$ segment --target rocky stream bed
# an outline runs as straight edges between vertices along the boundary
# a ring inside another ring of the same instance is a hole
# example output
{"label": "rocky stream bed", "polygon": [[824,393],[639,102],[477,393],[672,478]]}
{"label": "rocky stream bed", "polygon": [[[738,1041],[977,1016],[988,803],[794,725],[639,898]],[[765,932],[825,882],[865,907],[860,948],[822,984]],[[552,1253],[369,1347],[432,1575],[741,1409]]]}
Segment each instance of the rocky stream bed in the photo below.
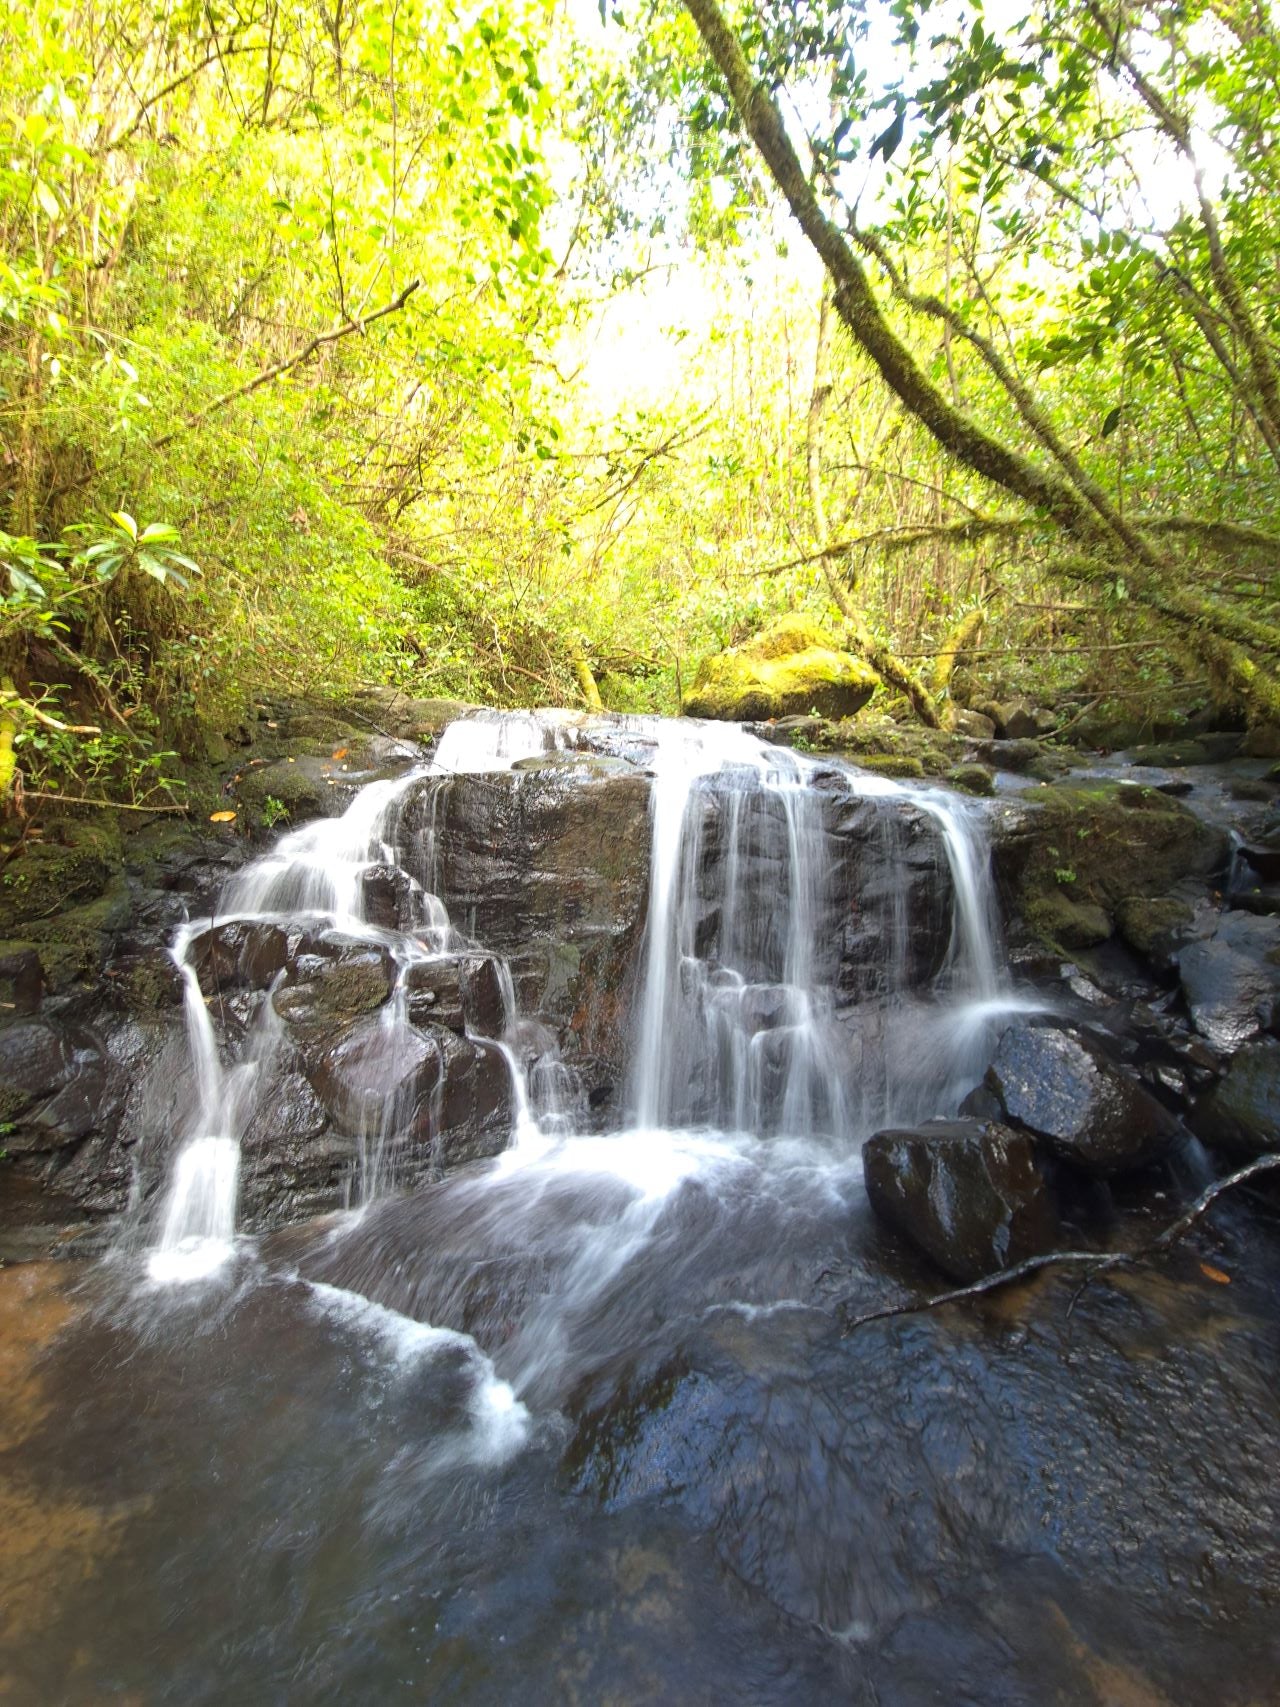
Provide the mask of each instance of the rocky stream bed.
{"label": "rocky stream bed", "polygon": [[[1065,765],[1033,740],[978,732],[944,761],[983,768],[992,794],[852,777],[839,756],[734,746],[697,759],[639,720],[532,722],[506,752],[443,744],[455,708],[380,699],[351,716],[272,706],[224,779],[229,824],[68,825],[6,867],[0,949],[0,1345],[7,1518],[0,1543],[1,1683],[16,1701],[469,1701],[1258,1703],[1278,1698],[1280,1222],[1266,1187],[1224,1199],[1166,1259],[1093,1280],[1057,1273],[965,1304],[845,1330],[848,1321],[1067,1243],[1101,1251],[1142,1245],[1220,1171],[1280,1146],[1280,789],[1237,737]],[[191,1028],[194,1000],[207,1015],[216,1093],[239,1150],[236,1235],[215,1275],[174,1287],[148,1273],[183,1136],[203,1131]],[[333,851],[321,830],[273,857],[281,831],[361,811],[383,785],[364,851],[325,910]],[[805,720],[773,733],[819,746]]]}

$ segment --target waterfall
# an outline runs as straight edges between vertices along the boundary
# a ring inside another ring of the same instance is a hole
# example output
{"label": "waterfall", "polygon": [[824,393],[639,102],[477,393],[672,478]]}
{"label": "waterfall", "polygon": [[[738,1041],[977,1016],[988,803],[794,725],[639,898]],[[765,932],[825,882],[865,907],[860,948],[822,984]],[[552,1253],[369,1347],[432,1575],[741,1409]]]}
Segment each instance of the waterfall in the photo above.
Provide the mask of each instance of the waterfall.
{"label": "waterfall", "polygon": [[[1009,1004],[996,967],[996,934],[984,846],[972,809],[939,791],[906,786],[838,764],[767,745],[734,726],[674,726],[658,737],[654,758],[651,877],[639,1012],[628,1090],[629,1114],[638,1128],[689,1126],[789,1137],[860,1138],[887,1122],[942,1111],[971,1083],[992,1018]],[[951,890],[950,928],[941,965],[922,985],[909,964],[911,942],[923,930],[896,839],[908,811],[932,824],[941,844],[940,874]],[[869,997],[851,1001],[842,991],[837,938],[850,911],[858,911],[877,958]],[[872,884],[850,886],[841,856],[840,810],[858,801],[867,806]]]}
{"label": "waterfall", "polygon": [[[233,1060],[224,1061],[198,961],[228,926],[276,927],[296,938],[291,968],[333,939],[390,960],[390,992],[351,1047],[340,1116],[358,1155],[349,1200],[367,1204],[394,1185],[407,1133],[441,1134],[445,1065],[440,1032],[413,1022],[415,969],[486,953],[456,926],[441,898],[441,845],[457,789],[485,787],[484,776],[573,752],[631,761],[651,775],[649,890],[618,1136],[698,1131],[814,1143],[844,1155],[878,1125],[950,1111],[978,1074],[995,1017],[1011,1003],[997,970],[995,923],[977,807],[930,788],[902,784],[768,744],[736,725],[546,713],[478,713],[450,724],[430,761],[360,788],[343,815],[297,828],[229,881],[214,917],[187,922],[171,949],[182,975],[195,1105],[180,1135],[148,1265],[155,1280],[203,1278],[232,1254],[241,1141],[261,1106],[284,1031],[273,993],[286,971],[272,973]],[[483,1027],[465,1019],[468,1042],[503,1056],[512,1080],[512,1153],[532,1163],[559,1145],[592,1154],[581,1087],[547,1023],[519,1013],[510,967],[486,954],[498,987]],[[394,882],[395,917],[371,916],[371,878]],[[424,1106],[415,1064],[428,1077],[434,1060],[435,1087]]]}

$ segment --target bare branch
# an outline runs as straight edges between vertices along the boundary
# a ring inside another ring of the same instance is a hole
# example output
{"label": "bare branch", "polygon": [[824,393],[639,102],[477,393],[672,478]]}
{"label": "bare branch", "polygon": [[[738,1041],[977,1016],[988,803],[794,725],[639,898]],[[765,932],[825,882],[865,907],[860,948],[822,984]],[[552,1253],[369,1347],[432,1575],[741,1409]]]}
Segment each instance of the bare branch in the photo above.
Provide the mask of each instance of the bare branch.
{"label": "bare branch", "polygon": [[1077,1250],[1058,1251],[1030,1258],[964,1286],[907,1303],[886,1306],[851,1317],[842,1328],[843,1337],[874,1321],[921,1313],[972,1297],[980,1296],[1054,1267],[1083,1267],[1086,1271],[1084,1283],[1102,1274],[1140,1262],[1170,1249],[1199,1221],[1216,1200],[1230,1190],[1261,1175],[1280,1170],[1280,1154],[1257,1159],[1207,1187],[1189,1208],[1154,1239],[1132,1251],[1102,1254]]}
{"label": "bare branch", "polygon": [[200,410],[188,417],[176,428],[154,441],[154,449],[164,448],[184,433],[193,429],[224,408],[279,378],[304,362],[319,349],[357,332],[363,333],[369,326],[401,310],[420,285],[421,280],[414,280],[398,294],[396,298],[371,315],[353,318],[327,332],[314,336],[302,350],[295,355],[261,372],[248,382],[217,398]]}

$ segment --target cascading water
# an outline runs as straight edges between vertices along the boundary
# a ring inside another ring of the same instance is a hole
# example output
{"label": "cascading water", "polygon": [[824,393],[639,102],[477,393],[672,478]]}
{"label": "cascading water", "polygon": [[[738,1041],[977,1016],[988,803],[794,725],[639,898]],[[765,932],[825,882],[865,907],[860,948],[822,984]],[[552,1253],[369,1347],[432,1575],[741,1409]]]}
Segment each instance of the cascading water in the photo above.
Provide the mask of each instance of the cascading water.
{"label": "cascading water", "polygon": [[[377,1197],[395,1178],[389,1155],[413,1111],[387,1091],[406,1052],[428,1050],[408,1011],[409,968],[467,949],[440,898],[405,869],[439,883],[438,845],[454,787],[484,786],[483,777],[567,750],[620,751],[652,774],[649,895],[629,1070],[614,1161],[638,1133],[697,1129],[821,1143],[841,1158],[876,1125],[946,1111],[972,1080],[993,1015],[1011,1004],[997,977],[989,890],[973,815],[961,802],[768,745],[738,727],[621,719],[594,724],[568,715],[527,713],[464,718],[448,727],[430,764],[361,788],[343,816],[303,826],[230,881],[215,920],[195,920],[182,929],[172,951],[183,973],[188,1036],[198,1094],[174,1168],[150,1272],[159,1279],[205,1276],[232,1250],[239,1140],[266,1082],[281,1026],[268,991],[235,1064],[224,1067],[192,953],[214,925],[263,921],[334,934],[390,952],[395,970],[389,997],[367,1037],[348,1108],[361,1201]],[[586,1109],[548,1028],[519,1017],[509,968],[497,960],[500,1016],[488,1041],[504,1055],[512,1077],[516,1152],[539,1157],[581,1125]],[[951,913],[945,957],[923,976],[912,960],[923,882],[926,906]],[[399,871],[405,892],[396,930],[370,920],[365,886],[373,869]],[[902,840],[931,828],[943,856],[912,867]],[[440,1129],[442,1066],[425,1127]],[[849,858],[851,824],[869,847],[858,862]],[[417,801],[412,838],[401,835],[403,807]]]}
{"label": "cascading water", "polygon": [[[1024,1288],[987,1307],[843,1329],[848,1313],[918,1298],[930,1279],[869,1214],[859,1144],[876,1127],[954,1111],[983,1071],[1001,1014],[1023,1005],[1001,978],[979,804],[775,748],[736,728],[543,714],[469,718],[450,727],[430,763],[359,793],[344,818],[299,830],[229,884],[216,914],[178,932],[190,1066],[183,1117],[140,1122],[137,1149],[175,1132],[167,1199],[156,1206],[146,1287],[122,1261],[84,1282],[93,1310],[14,1387],[18,1587],[36,1579],[27,1480],[43,1463],[45,1570],[61,1599],[57,1624],[39,1628],[39,1596],[14,1595],[2,1682],[25,1699],[442,1701],[873,1702],[1090,1700],[1116,1682],[1134,1698],[1216,1703],[1227,1671],[1258,1701],[1273,1681],[1276,1500],[1265,1470],[1277,1432],[1262,1344],[1276,1269],[1226,1227],[1232,1287],[1152,1272],[1141,1287]],[[470,1099],[510,1076],[484,1150],[450,1151]],[[308,1149],[342,1157],[301,1211],[278,1179]],[[1221,1552],[1223,1494],[1246,1477],[1231,1511],[1248,1549],[1238,1569]],[[326,1215],[357,1150],[359,1209]],[[1157,1689],[1135,1663],[1163,1655]],[[267,1194],[287,1212],[253,1221]]]}

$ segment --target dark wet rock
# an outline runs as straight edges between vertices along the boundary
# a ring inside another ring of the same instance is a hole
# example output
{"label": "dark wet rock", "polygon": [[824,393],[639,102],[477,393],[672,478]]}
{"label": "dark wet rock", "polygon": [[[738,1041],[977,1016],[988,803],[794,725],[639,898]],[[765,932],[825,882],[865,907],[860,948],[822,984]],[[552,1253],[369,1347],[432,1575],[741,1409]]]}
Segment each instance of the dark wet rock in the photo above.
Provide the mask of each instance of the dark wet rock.
{"label": "dark wet rock", "polygon": [[873,1207],[949,1276],[965,1283],[1053,1248],[1059,1233],[1058,1216],[1031,1137],[997,1123],[974,1120],[935,1120],[912,1130],[885,1130],[868,1139],[862,1151],[867,1190]]}
{"label": "dark wet rock", "polygon": [[64,1087],[70,1075],[70,1052],[63,1034],[50,1023],[38,1019],[9,1025],[0,1030],[0,1120],[12,1120],[40,1099],[53,1095]]}
{"label": "dark wet rock", "polygon": [[409,1017],[414,1024],[445,1026],[460,1033],[468,1033],[478,1037],[498,1039],[504,1035],[509,1019],[503,974],[495,957],[477,952],[461,952],[408,963],[402,973]]}
{"label": "dark wet rock", "polygon": [[20,1016],[30,1015],[38,1010],[45,991],[43,970],[37,951],[31,947],[16,946],[0,953],[0,1010]]}
{"label": "dark wet rock", "polygon": [[410,1132],[425,1142],[430,1138],[430,1098],[442,1075],[441,1045],[435,1033],[424,1034],[414,1028],[385,1025],[377,1016],[358,1019],[324,1048],[309,1078],[333,1121],[351,1133]]}
{"label": "dark wet rock", "polygon": [[1280,1004],[1280,919],[1231,910],[1221,916],[1215,935],[1184,947],[1179,957],[1179,975],[1184,995],[1196,1029],[1216,1049],[1228,1053],[1275,1025]]}
{"label": "dark wet rock", "polygon": [[[402,857],[420,879],[439,894],[459,928],[511,963],[521,1012],[543,1018],[557,1033],[567,1058],[605,1073],[612,1083],[621,1079],[634,968],[647,896],[650,836],[648,779],[632,765],[621,769],[559,764],[523,771],[427,782],[407,798],[401,816]],[[421,863],[432,848],[431,866]]]}
{"label": "dark wet rock", "polygon": [[367,868],[361,875],[361,895],[363,916],[372,926],[391,931],[409,931],[417,921],[416,891],[409,874],[398,866],[374,865]]}
{"label": "dark wet rock", "polygon": [[462,964],[460,956],[441,956],[430,960],[410,962],[402,972],[408,1019],[414,1024],[421,1026],[441,1025],[462,1033],[466,1028],[462,984]]}
{"label": "dark wet rock", "polygon": [[1039,1136],[1057,1156],[1093,1174],[1108,1175],[1138,1168],[1157,1158],[1168,1148],[1175,1128],[1171,1117],[1137,1081],[1107,1058],[1097,1046],[1077,1030],[1019,1023],[1005,1031],[987,1075],[987,1083],[999,1098],[1007,1119]]}
{"label": "dark wet rock", "polygon": [[475,1043],[442,1028],[426,1032],[411,1026],[388,1026],[376,1018],[362,1018],[326,1048],[308,1077],[332,1121],[341,1132],[383,1139],[410,1151],[403,1164],[461,1160],[498,1153],[509,1142],[513,1117],[510,1074],[499,1050]]}
{"label": "dark wet rock", "polygon": [[1191,1127],[1203,1140],[1242,1160],[1280,1149],[1280,1041],[1268,1038],[1247,1044],[1234,1055],[1224,1079],[1196,1106]]}
{"label": "dark wet rock", "polygon": [[1002,1121],[1005,1113],[999,1099],[993,1091],[983,1082],[969,1091],[959,1104],[958,1113],[962,1117],[983,1122]]}
{"label": "dark wet rock", "polygon": [[237,986],[268,986],[289,964],[298,951],[304,933],[297,929],[259,920],[232,920],[215,925],[195,938],[189,946],[188,957],[196,972],[202,992],[209,996],[222,988]]}
{"label": "dark wet rock", "polygon": [[491,955],[469,954],[460,959],[462,1005],[466,1030],[475,1036],[493,1039],[502,1038],[508,1019],[503,977],[498,963]]}
{"label": "dark wet rock", "polygon": [[2,1144],[14,1157],[44,1155],[63,1150],[113,1126],[123,1099],[123,1087],[104,1052],[100,1038],[84,1027],[31,1018],[0,1028],[0,1119],[8,1128]]}

